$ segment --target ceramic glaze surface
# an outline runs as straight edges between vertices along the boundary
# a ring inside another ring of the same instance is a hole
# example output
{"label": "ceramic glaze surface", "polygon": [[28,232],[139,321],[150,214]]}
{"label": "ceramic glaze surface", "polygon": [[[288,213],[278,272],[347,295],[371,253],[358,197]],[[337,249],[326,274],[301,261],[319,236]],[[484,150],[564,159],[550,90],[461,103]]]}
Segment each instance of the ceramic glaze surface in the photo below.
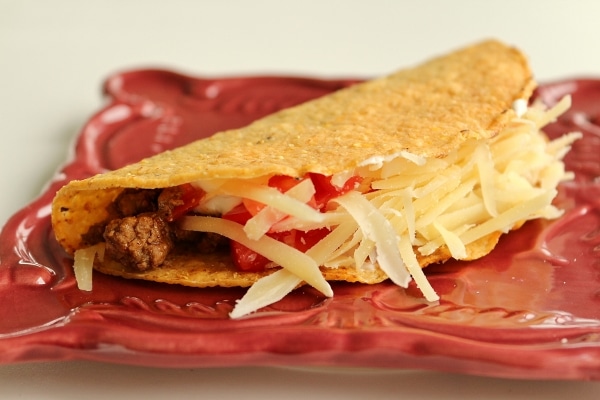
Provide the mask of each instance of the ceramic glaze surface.
{"label": "ceramic glaze surface", "polygon": [[265,115],[350,85],[356,80],[324,80],[296,77],[233,77],[221,79],[201,79],[161,70],[135,70],[111,76],[104,87],[110,102],[87,122],[77,140],[74,156],[37,200],[14,215],[0,232],[0,363],[52,360],[83,359],[139,365],[185,367],[257,365],[398,368],[413,368],[505,377],[556,379],[600,379],[600,80],[576,79],[542,85],[535,96],[551,105],[567,94],[573,95],[573,108],[545,130],[551,138],[575,129],[585,134],[566,158],[568,169],[575,172],[576,180],[562,184],[556,203],[566,210],[563,217],[555,221],[535,221],[503,238],[492,254],[473,262],[451,262],[425,270],[432,284],[441,297],[440,303],[428,304],[413,285],[406,290],[389,283],[375,285],[333,284],[335,296],[328,300],[310,288],[299,289],[281,301],[246,318],[231,320],[226,316],[243,293],[242,289],[197,289],[95,275],[93,292],[78,291],[72,272],[72,261],[55,242],[49,220],[50,203],[55,192],[68,181],[112,169],[225,129],[239,127]]}

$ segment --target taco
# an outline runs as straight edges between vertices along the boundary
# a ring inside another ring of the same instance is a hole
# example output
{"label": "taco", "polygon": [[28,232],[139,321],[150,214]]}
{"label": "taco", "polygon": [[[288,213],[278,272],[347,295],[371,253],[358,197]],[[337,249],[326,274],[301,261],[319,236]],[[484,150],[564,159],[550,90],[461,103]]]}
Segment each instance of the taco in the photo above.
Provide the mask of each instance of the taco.
{"label": "taco", "polygon": [[52,222],[57,242],[74,257],[75,273],[82,288],[91,289],[91,267],[103,273],[130,278],[199,287],[251,287],[230,314],[239,317],[279,300],[299,285],[309,284],[327,296],[334,295],[329,282],[336,280],[372,284],[388,279],[405,288],[413,278],[428,302],[439,299],[421,268],[450,259],[471,260],[485,256],[494,248],[500,236],[535,218],[557,218],[562,212],[552,205],[559,182],[571,178],[561,160],[578,134],[572,133],[550,142],[541,129],[569,107],[569,97],[550,109],[528,102],[536,85],[525,56],[518,50],[491,39],[433,59],[421,65],[343,89],[329,95],[267,116],[241,129],[228,130],[125,167],[68,184],[58,191],[52,206]]}

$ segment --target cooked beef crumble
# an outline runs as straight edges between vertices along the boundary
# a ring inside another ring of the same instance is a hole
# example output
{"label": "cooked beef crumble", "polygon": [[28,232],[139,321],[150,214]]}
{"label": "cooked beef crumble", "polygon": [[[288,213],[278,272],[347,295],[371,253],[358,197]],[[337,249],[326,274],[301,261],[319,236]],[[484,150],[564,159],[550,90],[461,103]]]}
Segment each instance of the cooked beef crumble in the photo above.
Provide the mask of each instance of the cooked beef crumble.
{"label": "cooked beef crumble", "polygon": [[114,207],[117,214],[121,217],[132,216],[148,212],[153,212],[157,211],[157,198],[161,192],[160,190],[146,189],[126,189],[120,193],[114,203]]}
{"label": "cooked beef crumble", "polygon": [[103,236],[106,243],[106,251],[110,257],[130,268],[142,271],[154,268],[162,264],[173,247],[173,243],[167,223],[156,213],[147,213],[109,221]]}
{"label": "cooked beef crumble", "polygon": [[[125,189],[120,193],[112,204],[108,208],[108,221],[149,212],[156,212],[158,209],[157,200],[161,191],[152,189]],[[86,234],[82,235],[82,244],[85,246],[90,246],[102,241],[107,224],[106,220],[105,222],[92,225]]]}
{"label": "cooked beef crumble", "polygon": [[106,223],[99,223],[91,226],[86,233],[82,235],[81,240],[82,240],[81,245],[85,247],[91,246],[103,241],[103,237],[106,226]]}
{"label": "cooked beef crumble", "polygon": [[184,204],[184,201],[182,200],[183,190],[179,187],[173,187],[169,188],[166,188],[162,190],[157,198],[157,208],[159,213],[167,220],[172,220],[172,213],[175,208]]}
{"label": "cooked beef crumble", "polygon": [[110,217],[107,223],[92,226],[82,239],[90,245],[103,241],[106,243],[106,256],[118,262],[135,271],[145,271],[160,266],[176,245],[191,248],[200,253],[208,253],[220,250],[225,247],[228,241],[220,235],[208,233],[183,230],[178,227],[176,222],[170,222],[175,208],[183,204],[182,196],[183,192],[179,187],[161,189],[125,189],[110,207],[109,211]]}

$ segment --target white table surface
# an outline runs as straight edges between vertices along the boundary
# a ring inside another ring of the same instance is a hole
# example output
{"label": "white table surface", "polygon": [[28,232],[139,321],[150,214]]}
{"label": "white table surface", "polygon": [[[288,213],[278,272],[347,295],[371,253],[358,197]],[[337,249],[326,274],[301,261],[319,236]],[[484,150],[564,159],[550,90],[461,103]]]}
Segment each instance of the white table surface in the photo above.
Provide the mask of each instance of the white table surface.
{"label": "white table surface", "polygon": [[[46,182],[68,157],[70,144],[87,118],[102,105],[99,86],[108,73],[127,68],[152,66],[169,67],[196,74],[217,75],[274,73],[335,77],[379,75],[483,38],[496,37],[523,48],[528,54],[539,81],[586,75],[600,77],[600,22],[600,1],[537,1],[505,0],[501,2],[469,1],[348,1],[306,0],[293,2],[275,1],[186,1],[180,0],[142,1],[111,0],[95,1],[66,1],[0,0],[0,115],[2,138],[0,149],[0,186],[5,188],[0,199],[0,224],[38,195]],[[507,380],[418,371],[352,372],[256,368],[190,369],[157,369],[75,361],[0,366],[0,397],[4,399],[135,399],[184,398],[257,399],[271,398],[302,399],[499,399],[597,399],[600,395],[600,383],[579,382]]]}

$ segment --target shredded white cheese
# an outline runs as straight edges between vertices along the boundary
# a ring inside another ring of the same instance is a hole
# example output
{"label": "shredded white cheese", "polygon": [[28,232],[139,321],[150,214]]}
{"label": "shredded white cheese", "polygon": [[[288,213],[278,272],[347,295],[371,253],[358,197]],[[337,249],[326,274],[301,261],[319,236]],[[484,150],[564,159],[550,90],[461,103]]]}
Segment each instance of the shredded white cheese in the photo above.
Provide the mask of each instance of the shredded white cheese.
{"label": "shredded white cheese", "polygon": [[[339,265],[354,265],[357,269],[369,266],[372,260],[399,286],[406,287],[412,277],[428,301],[435,301],[439,298],[429,283],[419,264],[417,254],[429,255],[445,245],[455,259],[467,258],[467,245],[496,231],[507,232],[518,223],[533,218],[556,218],[561,212],[550,204],[556,193],[556,185],[561,181],[570,178],[561,160],[579,134],[568,134],[549,143],[539,129],[565,111],[570,103],[567,98],[550,110],[544,110],[538,105],[528,108],[526,102],[514,102],[517,119],[491,141],[469,141],[457,151],[442,159],[428,159],[408,153],[401,153],[386,157],[372,157],[364,161],[352,174],[358,174],[371,181],[371,192],[365,193],[354,191],[333,200],[339,207],[327,212],[321,222],[308,222],[301,217],[293,216],[271,225],[271,230],[310,229],[326,226],[333,230],[330,234],[306,253],[316,264],[334,268]],[[347,171],[337,175],[337,183],[347,180],[350,175]],[[236,306],[233,316],[240,316]],[[252,313],[251,307],[243,310]]]}
{"label": "shredded white cheese", "polygon": [[[289,214],[279,209],[275,208],[275,205],[267,205],[262,209],[256,215],[248,220],[244,226],[244,230],[250,239],[257,240],[269,231],[274,224],[286,218]],[[303,203],[309,202],[315,193],[314,185],[310,179],[305,179],[285,192],[285,195],[289,197],[297,200]],[[323,219],[321,215],[317,221],[322,221]]]}
{"label": "shredded white cheese", "polygon": [[279,241],[268,236],[263,236],[257,240],[253,240],[247,237],[243,230],[243,226],[235,222],[220,218],[199,216],[188,216],[183,218],[181,229],[216,233],[235,241],[245,246],[288,270],[330,298],[333,294],[330,284],[325,280],[320,271],[318,265],[314,260],[304,253]]}
{"label": "shredded white cheese", "polygon": [[246,293],[237,303],[235,308],[230,314],[230,318],[238,318],[262,308],[280,300],[301,284],[302,280],[298,276],[283,268],[268,275],[260,279],[248,289]]}
{"label": "shredded white cheese", "polygon": [[525,99],[518,99],[513,102],[513,107],[512,107],[515,113],[519,118],[523,116],[527,111],[528,107],[528,101]]}
{"label": "shredded white cheese", "polygon": [[352,191],[332,201],[341,205],[358,224],[367,240],[374,242],[377,253],[377,261],[382,269],[394,283],[402,287],[407,287],[411,279],[410,275],[404,266],[398,246],[399,239],[392,225],[378,209],[358,192]]}
{"label": "shredded white cheese", "polygon": [[305,220],[318,222],[323,220],[323,215],[318,211],[306,204],[302,201],[282,193],[275,188],[264,185],[259,185],[241,180],[231,180],[219,187],[219,191],[223,194],[236,196],[256,201],[271,207],[288,215],[294,216]]}
{"label": "shredded white cheese", "polygon": [[412,246],[405,236],[399,241],[401,255],[409,272],[414,279],[417,286],[421,291],[427,301],[432,302],[439,300],[439,297],[427,279],[418,261]]}
{"label": "shredded white cheese", "polygon": [[92,283],[93,267],[96,256],[102,262],[104,257],[105,245],[103,242],[95,245],[81,249],[75,251],[74,258],[74,272],[77,284],[79,289],[85,291],[91,291],[93,286]]}

